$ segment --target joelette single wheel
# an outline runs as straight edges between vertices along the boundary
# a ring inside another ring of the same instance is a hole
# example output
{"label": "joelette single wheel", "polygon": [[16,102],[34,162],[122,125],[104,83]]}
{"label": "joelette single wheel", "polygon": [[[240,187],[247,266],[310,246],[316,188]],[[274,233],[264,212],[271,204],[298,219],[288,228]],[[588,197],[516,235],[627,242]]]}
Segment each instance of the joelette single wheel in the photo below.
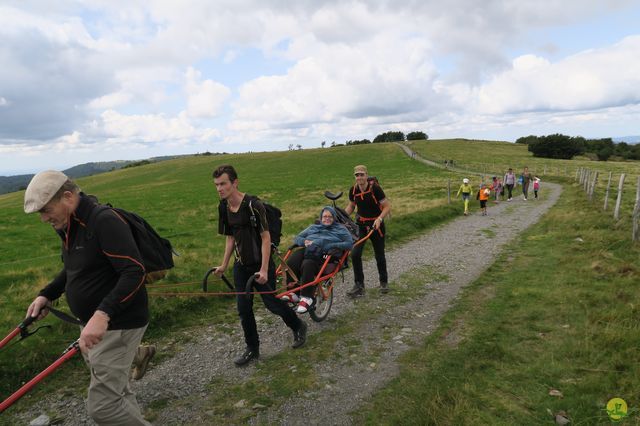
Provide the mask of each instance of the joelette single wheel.
{"label": "joelette single wheel", "polygon": [[327,318],[332,306],[333,298],[333,278],[329,278],[316,286],[315,302],[311,307],[309,311],[310,316],[315,322],[320,322]]}

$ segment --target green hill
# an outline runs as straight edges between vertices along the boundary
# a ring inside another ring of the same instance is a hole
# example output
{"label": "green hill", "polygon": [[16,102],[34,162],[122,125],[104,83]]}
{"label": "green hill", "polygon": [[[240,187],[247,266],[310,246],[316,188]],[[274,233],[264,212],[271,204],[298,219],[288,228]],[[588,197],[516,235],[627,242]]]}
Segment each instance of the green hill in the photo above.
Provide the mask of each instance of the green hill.
{"label": "green hill", "polygon": [[[217,234],[217,196],[210,172],[218,165],[230,162],[238,170],[241,190],[259,195],[282,209],[284,221],[283,245],[288,245],[295,234],[314,220],[321,206],[329,203],[322,193],[326,190],[346,192],[353,182],[353,166],[362,163],[368,166],[371,174],[377,176],[393,204],[393,217],[389,224],[390,244],[405,239],[457,213],[457,206],[446,206],[446,180],[460,178],[454,173],[437,169],[430,169],[408,158],[395,144],[377,144],[371,145],[284,152],[186,157],[138,167],[118,170],[76,180],[84,192],[97,195],[100,200],[141,214],[164,236],[170,238],[180,256],[164,283],[194,283],[186,289],[198,291],[203,274],[222,260],[224,238]],[[22,210],[23,191],[0,196],[0,232],[3,236],[3,255],[0,261],[0,328],[8,331],[19,323],[29,303],[60,268],[60,241],[49,227],[40,223],[37,215],[25,215]],[[69,342],[77,337],[77,329],[53,318],[42,321],[53,325],[52,330],[34,336],[9,351],[0,352],[0,371],[12,379],[0,383],[0,394],[5,395],[21,381],[35,374],[42,365],[43,354],[50,360]],[[149,337],[196,324],[235,321],[234,305],[224,298],[153,298],[152,303],[152,325],[148,332]],[[21,359],[16,361],[15,354],[20,351]],[[346,205],[346,194],[339,204]]]}

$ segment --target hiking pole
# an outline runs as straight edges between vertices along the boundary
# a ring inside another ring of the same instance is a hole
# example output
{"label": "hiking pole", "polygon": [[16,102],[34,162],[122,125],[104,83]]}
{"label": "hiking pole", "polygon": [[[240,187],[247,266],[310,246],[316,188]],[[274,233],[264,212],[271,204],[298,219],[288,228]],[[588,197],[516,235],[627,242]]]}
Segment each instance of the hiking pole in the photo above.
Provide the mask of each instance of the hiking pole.
{"label": "hiking pole", "polygon": [[59,366],[79,352],[79,340],[75,340],[72,344],[68,346],[59,358],[52,364],[24,385],[21,388],[0,404],[0,413],[1,413],[22,397],[34,387],[42,380],[56,370]]}
{"label": "hiking pole", "polygon": [[[217,268],[210,268],[212,269],[208,270],[204,277],[202,284],[203,292],[207,292],[208,284],[208,278],[211,274],[215,272]],[[235,289],[223,273],[220,277],[230,290],[234,291]]]}
{"label": "hiking pole", "polygon": [[[20,333],[21,340],[26,338],[38,331],[41,327],[32,332],[31,333],[27,331],[27,327],[33,323],[37,318],[29,316],[22,321],[16,328],[0,342],[0,349],[3,347],[16,336]],[[51,327],[47,325],[42,327]]]}

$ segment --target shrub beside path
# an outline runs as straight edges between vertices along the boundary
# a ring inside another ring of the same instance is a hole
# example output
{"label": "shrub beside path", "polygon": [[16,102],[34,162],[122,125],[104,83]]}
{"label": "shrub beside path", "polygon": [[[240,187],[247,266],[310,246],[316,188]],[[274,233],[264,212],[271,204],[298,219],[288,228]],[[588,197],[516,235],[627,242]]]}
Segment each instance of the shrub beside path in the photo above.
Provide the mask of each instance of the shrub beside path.
{"label": "shrub beside path", "polygon": [[[516,198],[511,202],[490,203],[489,216],[481,216],[474,200],[471,216],[457,218],[387,253],[391,293],[379,295],[375,260],[365,262],[367,296],[353,301],[345,295],[353,280],[350,268],[345,275],[344,285],[338,281],[332,310],[327,321],[318,324],[308,319],[310,343],[295,352],[299,358],[308,359],[309,351],[322,347],[320,332],[341,329],[342,334],[335,345],[334,356],[306,364],[314,371],[316,384],[313,389],[301,391],[270,407],[239,401],[229,409],[238,410],[254,424],[285,424],[290,425],[327,424],[352,425],[351,413],[357,411],[362,402],[396,376],[399,371],[398,357],[421,342],[437,327],[442,316],[454,303],[461,289],[471,283],[489,267],[507,244],[539,219],[557,200],[561,193],[561,185],[546,182],[539,200]],[[182,345],[174,335],[160,350],[171,357],[151,367],[143,379],[132,384],[142,407],[154,407],[154,424],[210,424],[215,415],[207,401],[226,394],[223,386],[212,387],[211,382],[241,384],[261,374],[253,363],[245,368],[233,368],[232,358],[244,349],[242,334],[238,323],[205,327],[189,331],[190,342]],[[292,334],[279,320],[264,309],[261,302],[256,302],[256,312],[261,340],[261,363],[283,351],[291,351]],[[71,425],[93,424],[87,417],[82,398],[53,396],[33,404],[30,410],[19,417],[26,423],[44,412],[58,412],[62,424]],[[346,332],[343,319],[353,320]],[[411,275],[412,284],[407,283],[406,275]],[[415,280],[422,280],[423,284],[416,286]],[[449,336],[453,345],[457,336]],[[262,373],[259,380],[266,380]]]}

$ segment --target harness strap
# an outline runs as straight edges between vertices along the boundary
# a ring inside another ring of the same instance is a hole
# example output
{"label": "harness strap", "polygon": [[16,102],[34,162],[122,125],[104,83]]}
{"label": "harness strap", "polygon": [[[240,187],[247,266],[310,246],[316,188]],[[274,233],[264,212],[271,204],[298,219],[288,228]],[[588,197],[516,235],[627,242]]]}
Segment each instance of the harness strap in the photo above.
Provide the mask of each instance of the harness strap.
{"label": "harness strap", "polygon": [[354,185],[352,188],[352,194],[354,198],[359,196],[361,201],[364,201],[364,196],[367,194],[371,193],[372,198],[375,204],[378,205],[379,203],[373,192],[373,184],[369,183],[366,191],[361,191],[357,193],[356,194],[356,189],[359,185]]}

